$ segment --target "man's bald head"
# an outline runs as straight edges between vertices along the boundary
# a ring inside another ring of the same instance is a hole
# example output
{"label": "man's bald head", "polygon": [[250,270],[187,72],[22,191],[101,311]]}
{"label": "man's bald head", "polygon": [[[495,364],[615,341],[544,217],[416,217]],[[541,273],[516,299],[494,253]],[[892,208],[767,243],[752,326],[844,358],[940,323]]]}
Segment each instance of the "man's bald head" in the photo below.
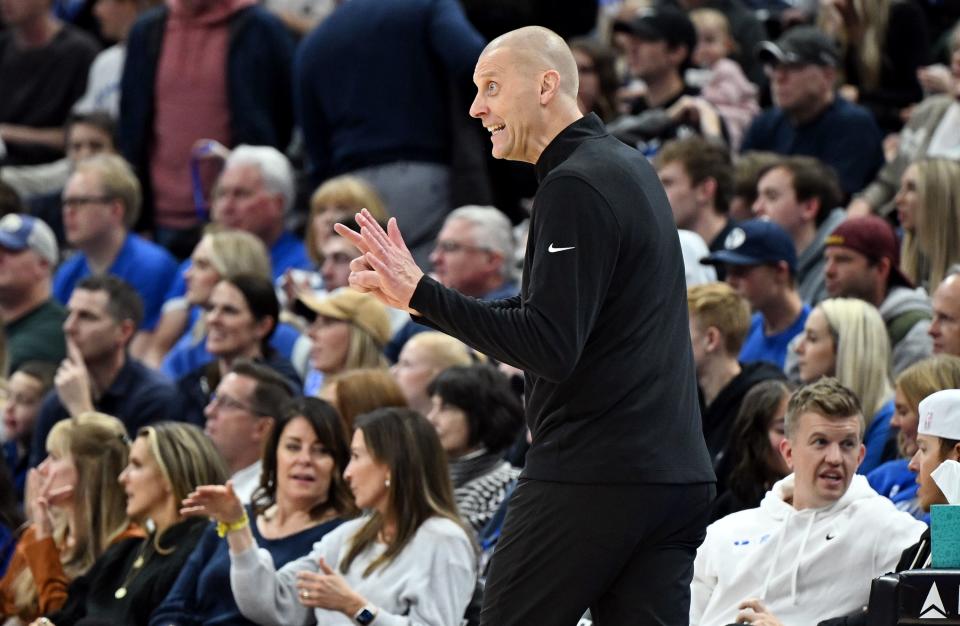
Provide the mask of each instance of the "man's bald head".
{"label": "man's bald head", "polygon": [[504,34],[491,41],[484,50],[481,57],[499,49],[507,49],[514,54],[516,63],[523,72],[537,73],[552,70],[556,71],[560,78],[559,91],[569,98],[576,100],[579,84],[577,66],[573,54],[563,39],[553,31],[539,26],[528,26]]}

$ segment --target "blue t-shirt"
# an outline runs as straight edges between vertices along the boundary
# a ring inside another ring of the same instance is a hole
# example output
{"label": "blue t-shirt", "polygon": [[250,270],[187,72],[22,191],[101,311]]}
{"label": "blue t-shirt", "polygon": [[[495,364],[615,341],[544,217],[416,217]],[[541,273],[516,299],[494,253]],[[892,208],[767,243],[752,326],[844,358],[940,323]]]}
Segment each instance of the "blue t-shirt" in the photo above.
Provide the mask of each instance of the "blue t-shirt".
{"label": "blue t-shirt", "polygon": [[[303,242],[289,231],[285,231],[269,250],[273,281],[278,281],[288,269],[313,270],[313,265],[307,254]],[[179,266],[165,293],[164,301],[182,297],[186,294],[185,273],[191,265],[191,261],[188,257]]]}
{"label": "blue t-shirt", "polygon": [[[159,319],[166,293],[177,272],[177,264],[175,258],[164,248],[129,232],[122,246],[108,273],[122,279],[131,285],[142,298],[144,307],[144,318],[140,329],[153,330]],[[84,253],[77,253],[64,262],[57,271],[53,283],[53,293],[57,300],[66,305],[77,283],[92,273]]]}
{"label": "blue t-shirt", "polygon": [[864,444],[866,448],[866,454],[856,473],[866,475],[881,464],[883,453],[890,435],[891,421],[894,411],[894,404],[891,400],[881,406],[874,416],[864,435]]}
{"label": "blue t-shirt", "polygon": [[[164,600],[151,615],[150,626],[165,626],[172,623],[182,626],[197,624],[221,624],[244,625],[253,624],[241,614],[231,591],[230,580],[230,558],[228,543],[216,534],[215,526],[211,525],[205,532]],[[338,518],[280,539],[266,539],[259,532],[252,509],[248,507],[247,513],[251,520],[250,527],[258,547],[269,551],[277,571],[289,562],[308,554],[315,543],[343,522]]]}
{"label": "blue t-shirt", "polygon": [[798,318],[785,330],[772,335],[765,335],[764,330],[764,320],[761,313],[755,313],[752,317],[750,330],[739,355],[739,361],[743,363],[762,361],[773,363],[783,369],[790,341],[803,330],[806,319],[810,312],[810,305],[804,305]]}

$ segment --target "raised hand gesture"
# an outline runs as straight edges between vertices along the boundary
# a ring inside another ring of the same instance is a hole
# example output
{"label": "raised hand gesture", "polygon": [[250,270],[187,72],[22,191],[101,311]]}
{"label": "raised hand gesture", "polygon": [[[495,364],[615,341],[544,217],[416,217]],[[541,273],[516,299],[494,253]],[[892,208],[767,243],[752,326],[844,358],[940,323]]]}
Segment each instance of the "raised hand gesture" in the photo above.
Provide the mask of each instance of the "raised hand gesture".
{"label": "raised hand gesture", "polygon": [[340,224],[334,224],[335,231],[361,251],[361,256],[351,262],[350,285],[359,291],[370,293],[388,306],[417,313],[408,306],[417,286],[424,273],[417,265],[407,247],[397,225],[396,218],[390,218],[386,232],[367,210],[363,209],[355,218],[362,231],[357,233]]}

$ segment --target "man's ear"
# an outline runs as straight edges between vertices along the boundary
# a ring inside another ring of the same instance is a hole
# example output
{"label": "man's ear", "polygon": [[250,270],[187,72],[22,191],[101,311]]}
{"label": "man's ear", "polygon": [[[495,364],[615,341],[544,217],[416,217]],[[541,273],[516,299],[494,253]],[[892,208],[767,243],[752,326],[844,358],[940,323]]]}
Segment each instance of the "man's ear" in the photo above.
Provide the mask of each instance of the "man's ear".
{"label": "man's ear", "polygon": [[888,257],[882,257],[875,262],[879,273],[880,274],[884,284],[886,284],[892,271],[892,260]]}
{"label": "man's ear", "polygon": [[115,219],[121,224],[125,224],[126,207],[123,201],[115,197],[111,202],[110,206],[111,208],[111,212]]}
{"label": "man's ear", "polygon": [[800,203],[803,219],[808,222],[815,222],[821,207],[820,199],[816,197],[812,197]]}
{"label": "man's ear", "polygon": [[682,75],[683,73],[682,67],[684,62],[688,60],[692,52],[685,44],[678,44],[671,46],[668,44],[666,49],[668,57],[673,65],[676,67],[678,72]]}
{"label": "man's ear", "polygon": [[276,422],[275,418],[270,416],[262,416],[261,419],[255,421],[255,433],[257,441],[265,441],[269,436]]}
{"label": "man's ear", "polygon": [[547,104],[559,93],[561,78],[559,74],[556,70],[551,69],[546,71],[542,76],[540,82],[540,101],[541,105]]}
{"label": "man's ear", "polygon": [[793,471],[794,467],[792,456],[792,444],[789,438],[784,438],[779,445],[779,450],[790,470]]}
{"label": "man's ear", "polygon": [[710,199],[715,198],[717,189],[717,182],[715,178],[711,177],[707,177],[698,184],[694,186],[695,197],[699,203],[704,203]]}
{"label": "man's ear", "polygon": [[121,341],[124,346],[128,346],[138,329],[134,324],[133,320],[127,319],[120,322],[118,326]]}
{"label": "man's ear", "polygon": [[720,330],[715,326],[709,326],[704,333],[704,337],[706,341],[706,348],[708,352],[715,352],[722,348],[723,342],[723,336]]}

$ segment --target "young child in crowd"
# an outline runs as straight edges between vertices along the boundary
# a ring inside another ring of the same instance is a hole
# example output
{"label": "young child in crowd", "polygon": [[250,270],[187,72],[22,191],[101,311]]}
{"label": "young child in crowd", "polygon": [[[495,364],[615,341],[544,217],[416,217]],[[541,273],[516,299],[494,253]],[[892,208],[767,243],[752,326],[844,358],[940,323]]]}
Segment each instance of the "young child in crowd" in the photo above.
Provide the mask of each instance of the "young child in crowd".
{"label": "young child in crowd", "polygon": [[33,436],[34,424],[44,397],[52,387],[56,365],[38,361],[29,361],[22,364],[8,379],[8,398],[2,415],[3,429],[7,440],[3,444],[3,454],[10,474],[14,483],[17,501],[22,504],[29,459],[30,445]]}
{"label": "young child in crowd", "polygon": [[731,35],[729,22],[723,13],[714,9],[703,8],[690,11],[690,17],[697,30],[698,42],[692,56],[693,63],[699,68],[688,72],[687,81],[699,85],[701,89],[701,96],[718,110],[728,132],[731,149],[737,152],[747,127],[759,111],[757,87],[747,79],[741,67],[729,57],[736,49],[736,44]]}

